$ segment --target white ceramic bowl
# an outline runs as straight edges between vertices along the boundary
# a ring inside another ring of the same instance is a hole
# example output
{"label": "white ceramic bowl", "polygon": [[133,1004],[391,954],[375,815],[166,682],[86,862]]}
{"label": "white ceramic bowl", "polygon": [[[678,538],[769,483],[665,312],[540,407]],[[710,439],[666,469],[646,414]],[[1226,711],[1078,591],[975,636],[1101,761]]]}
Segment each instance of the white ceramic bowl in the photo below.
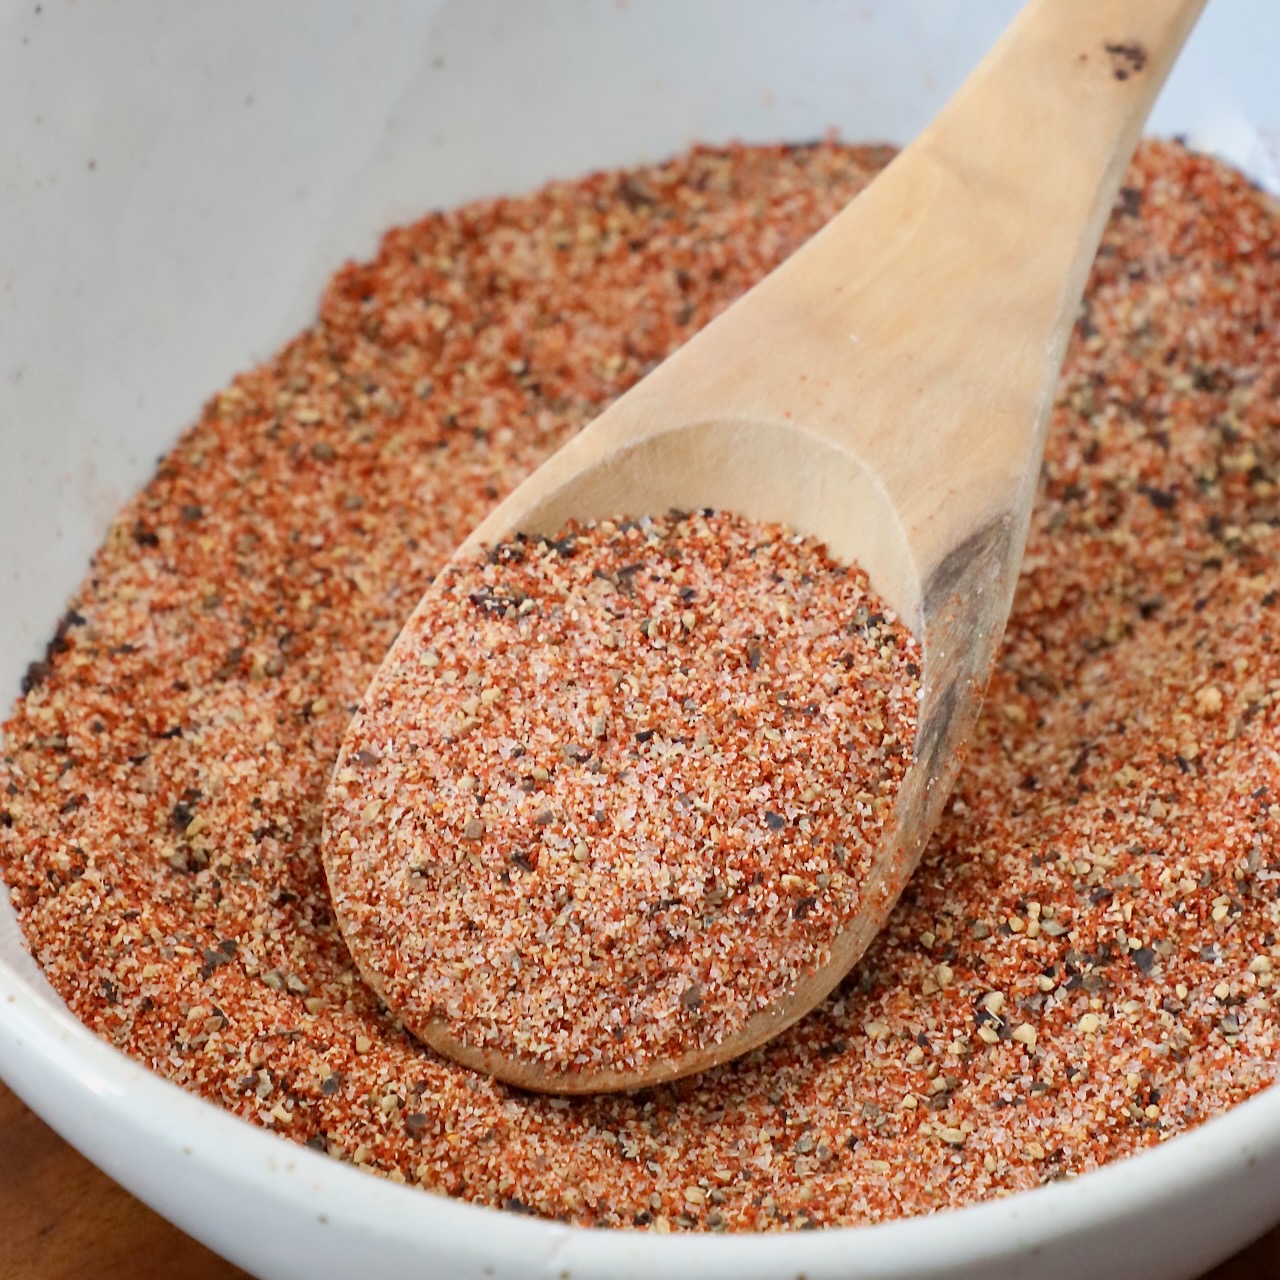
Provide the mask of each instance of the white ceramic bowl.
{"label": "white ceramic bowl", "polygon": [[[0,6],[0,692],[7,703],[27,662],[37,655],[110,518],[210,392],[307,323],[325,276],[345,257],[370,252],[380,229],[420,211],[601,166],[657,158],[697,139],[808,139],[835,125],[850,139],[906,141],[952,90],[1016,8],[1012,0],[475,0],[348,2],[221,0],[217,5],[133,0],[98,6],[25,0]],[[154,1077],[91,1036],[68,1015],[23,950],[11,910],[0,904],[0,1073],[42,1116],[109,1173],[192,1234],[251,1271],[269,1277],[792,1277],[1192,1277],[1280,1217],[1280,1090],[1273,1090],[1185,1137],[1092,1175],[974,1208],[879,1227],[768,1237],[676,1237],[583,1231],[456,1203],[374,1179],[256,1129]],[[1270,0],[1214,0],[1153,118],[1156,132],[1183,132],[1277,185],[1274,55],[1280,44],[1280,8]]]}

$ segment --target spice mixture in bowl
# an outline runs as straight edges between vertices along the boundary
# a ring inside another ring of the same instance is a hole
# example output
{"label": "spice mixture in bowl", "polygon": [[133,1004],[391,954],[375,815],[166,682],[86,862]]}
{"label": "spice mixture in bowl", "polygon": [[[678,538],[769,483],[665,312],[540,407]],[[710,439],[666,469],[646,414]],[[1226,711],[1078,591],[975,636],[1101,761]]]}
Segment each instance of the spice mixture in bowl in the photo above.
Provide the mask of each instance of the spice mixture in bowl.
{"label": "spice mixture in bowl", "polygon": [[439,213],[389,233],[373,261],[343,268],[326,290],[315,325],[215,397],[116,521],[7,722],[0,771],[0,865],[33,955],[75,1015],[110,1043],[186,1089],[332,1158],[484,1205],[591,1226],[719,1233],[855,1225],[953,1207],[1083,1173],[1194,1128],[1272,1083],[1280,1055],[1271,989],[1280,961],[1280,645],[1280,259],[1275,202],[1226,166],[1165,142],[1142,144],[1103,243],[1061,382],[1024,569],[1000,662],[946,819],[883,935],[827,1003],[768,1046],[705,1075],[635,1095],[572,1100],[521,1094],[439,1058],[400,1029],[361,979],[339,934],[319,853],[325,792],[342,737],[367,681],[445,555],[520,477],[830,217],[889,157],[887,149],[825,144],[695,149],[674,159]]}

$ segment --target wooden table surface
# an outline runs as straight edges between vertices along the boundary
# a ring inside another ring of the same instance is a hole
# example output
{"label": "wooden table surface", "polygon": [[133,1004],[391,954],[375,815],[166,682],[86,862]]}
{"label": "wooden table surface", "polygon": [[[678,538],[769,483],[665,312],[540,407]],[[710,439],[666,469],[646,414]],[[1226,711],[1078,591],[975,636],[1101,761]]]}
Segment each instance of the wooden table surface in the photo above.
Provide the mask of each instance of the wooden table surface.
{"label": "wooden table surface", "polygon": [[[216,1257],[138,1202],[70,1148],[0,1083],[0,1280],[171,1280],[245,1280],[245,1273]],[[1205,1280],[1280,1280],[1280,1232],[1280,1228],[1215,1271]]]}

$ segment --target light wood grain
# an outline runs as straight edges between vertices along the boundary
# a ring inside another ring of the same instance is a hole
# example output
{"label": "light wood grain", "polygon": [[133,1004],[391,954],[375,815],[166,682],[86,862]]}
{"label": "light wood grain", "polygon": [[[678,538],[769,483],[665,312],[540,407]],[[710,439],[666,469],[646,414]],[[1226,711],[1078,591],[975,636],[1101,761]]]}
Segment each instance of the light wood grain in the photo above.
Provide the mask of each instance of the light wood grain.
{"label": "light wood grain", "polygon": [[[246,1280],[245,1273],[203,1248],[129,1195],[80,1156],[0,1084],[0,1280],[201,1280]],[[1280,1232],[1280,1227],[1208,1275],[1203,1280],[1280,1280]]]}
{"label": "light wood grain", "polygon": [[[640,1068],[630,1066],[602,1027],[597,1062],[566,1070],[547,1058],[486,1048],[478,1028],[440,1018],[433,1008],[398,1008],[405,1025],[442,1053],[524,1088],[576,1094],[647,1086],[726,1062],[777,1034],[815,1006],[853,966],[882,925],[917,862],[945,801],[1007,618],[1034,498],[1048,414],[1089,266],[1145,118],[1205,0],[1033,0],[935,121],[856,200],[792,257],[612,406],[497,507],[461,549],[462,555],[517,532],[553,534],[567,521],[711,506],[786,524],[822,540],[837,558],[857,563],[924,643],[924,690],[916,748],[854,917],[831,946],[831,959],[750,1019],[739,1033]],[[383,705],[429,683],[408,674],[426,659],[419,631],[408,627],[388,655],[367,696]],[[375,990],[382,945],[366,941],[337,901],[338,916],[354,958]],[[324,845],[327,865],[339,873],[357,836],[347,829]]]}

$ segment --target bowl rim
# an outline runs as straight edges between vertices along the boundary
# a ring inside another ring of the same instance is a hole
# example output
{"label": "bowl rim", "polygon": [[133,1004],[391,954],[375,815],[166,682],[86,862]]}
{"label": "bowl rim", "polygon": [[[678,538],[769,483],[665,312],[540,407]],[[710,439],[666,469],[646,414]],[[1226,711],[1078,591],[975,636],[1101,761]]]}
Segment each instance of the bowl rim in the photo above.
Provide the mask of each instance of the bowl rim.
{"label": "bowl rim", "polygon": [[437,1248],[445,1240],[457,1262],[527,1269],[536,1258],[579,1277],[635,1274],[636,1268],[707,1268],[703,1273],[740,1277],[802,1273],[811,1278],[841,1274],[856,1260],[859,1276],[898,1275],[944,1260],[956,1271],[985,1259],[1038,1251],[1049,1241],[1131,1217],[1177,1194],[1187,1196],[1280,1153],[1280,1089],[1273,1084],[1226,1112],[1155,1146],[1080,1175],[995,1199],[879,1223],[796,1232],[658,1233],[628,1229],[602,1231],[499,1210],[392,1182],[315,1152],[241,1118],[164,1078],[96,1036],[7,961],[0,960],[0,1076],[47,1122],[125,1186],[215,1249],[226,1252],[227,1240],[204,1229],[198,1211],[184,1216],[180,1200],[152,1195],[126,1159],[112,1159],[108,1152],[158,1144],[169,1156],[199,1158],[207,1175],[243,1190],[262,1206],[288,1204],[333,1229],[412,1248]]}

